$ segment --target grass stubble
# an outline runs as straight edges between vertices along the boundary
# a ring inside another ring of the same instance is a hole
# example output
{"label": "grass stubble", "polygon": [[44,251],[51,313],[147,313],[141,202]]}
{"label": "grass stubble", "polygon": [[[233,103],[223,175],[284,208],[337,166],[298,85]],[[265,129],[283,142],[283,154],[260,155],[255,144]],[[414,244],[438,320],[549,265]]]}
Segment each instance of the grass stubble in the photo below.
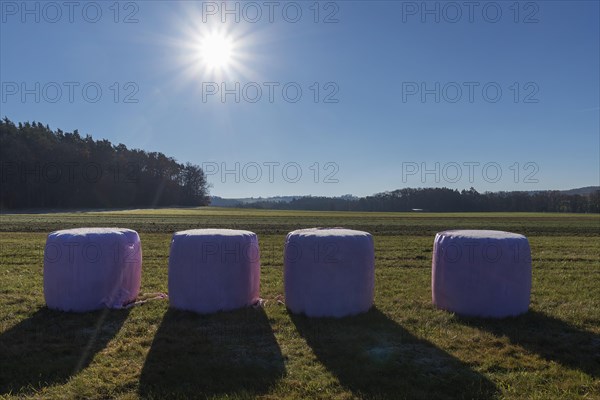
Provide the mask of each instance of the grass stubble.
{"label": "grass stubble", "polygon": [[[600,219],[599,215],[504,213],[441,214],[304,212],[201,208],[31,214],[2,214],[0,228],[0,398],[121,398],[248,398],[285,399],[316,398],[431,399],[458,398],[539,399],[600,398]],[[83,226],[117,226],[135,229],[140,233],[143,249],[142,293],[166,292],[169,244],[173,231],[192,228],[215,227],[255,230],[261,245],[261,295],[264,306],[211,315],[198,315],[168,309],[168,300],[155,300],[129,309],[77,314],[50,311],[44,305],[42,282],[43,248],[49,231]],[[456,228],[497,229],[527,234],[532,248],[533,284],[530,311],[519,317],[494,320],[461,317],[432,308],[430,288],[432,239],[437,231]],[[283,242],[287,231],[312,226],[340,226],[365,230],[374,234],[376,251],[376,305],[367,314],[341,319],[312,319],[288,313],[283,302]]]}

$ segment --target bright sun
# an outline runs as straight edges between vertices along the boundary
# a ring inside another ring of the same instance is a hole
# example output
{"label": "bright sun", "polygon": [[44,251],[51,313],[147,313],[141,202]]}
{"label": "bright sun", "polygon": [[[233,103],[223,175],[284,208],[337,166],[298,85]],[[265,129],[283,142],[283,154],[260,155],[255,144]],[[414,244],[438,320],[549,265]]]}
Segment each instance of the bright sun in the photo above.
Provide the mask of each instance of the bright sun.
{"label": "bright sun", "polygon": [[203,38],[201,42],[200,53],[202,60],[210,69],[223,69],[228,67],[231,61],[232,55],[232,42],[230,38],[220,33],[213,33]]}

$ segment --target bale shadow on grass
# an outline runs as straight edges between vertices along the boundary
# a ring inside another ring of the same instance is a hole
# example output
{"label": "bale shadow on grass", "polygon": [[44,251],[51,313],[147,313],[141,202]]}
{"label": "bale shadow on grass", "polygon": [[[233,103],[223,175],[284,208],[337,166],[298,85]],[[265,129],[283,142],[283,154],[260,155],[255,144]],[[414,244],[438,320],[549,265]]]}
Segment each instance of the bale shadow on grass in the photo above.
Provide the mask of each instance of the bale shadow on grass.
{"label": "bale shadow on grass", "polygon": [[0,394],[15,393],[25,394],[34,392],[46,386],[64,383],[70,378],[88,366],[95,355],[107,346],[109,342],[118,332],[127,318],[130,310],[103,310],[85,313],[74,313],[54,311],[44,307],[35,312],[32,316],[20,322],[0,335]]}
{"label": "bale shadow on grass", "polygon": [[282,354],[270,326],[267,316],[262,308],[247,308],[239,310],[208,315],[199,315],[195,313],[170,309],[166,312],[155,336],[141,373],[139,391],[140,395],[147,398],[206,398],[214,395],[251,396],[267,392],[286,373]]}
{"label": "bale shadow on grass", "polygon": [[309,318],[303,315],[290,314],[292,320],[300,334],[307,342],[320,362],[336,377],[342,385],[359,397],[389,399],[434,399],[453,398],[485,399],[493,397],[498,390],[492,382],[456,358],[426,340],[418,338],[392,320],[375,307],[368,312],[360,315],[338,319],[332,318]]}
{"label": "bale shadow on grass", "polygon": [[516,317],[500,319],[491,319],[468,317],[456,317],[460,322],[489,332],[498,337],[507,337],[510,342],[538,355],[546,360],[558,363],[565,367],[578,370],[587,374],[594,378],[600,377],[600,335],[580,329],[564,321],[541,312],[531,311]]}

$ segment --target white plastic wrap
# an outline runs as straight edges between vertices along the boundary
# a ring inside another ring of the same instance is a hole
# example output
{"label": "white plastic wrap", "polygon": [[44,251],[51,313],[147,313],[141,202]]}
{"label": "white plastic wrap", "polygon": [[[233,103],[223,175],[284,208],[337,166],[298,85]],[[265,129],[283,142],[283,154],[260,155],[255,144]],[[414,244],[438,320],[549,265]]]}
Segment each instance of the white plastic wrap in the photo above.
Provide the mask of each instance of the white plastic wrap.
{"label": "white plastic wrap", "polygon": [[288,234],[286,240],[284,262],[285,299],[287,307],[294,313],[303,313],[311,317],[341,317],[368,311],[373,304],[374,290],[374,246],[372,236],[366,232],[340,228],[313,228],[293,231]]}
{"label": "white plastic wrap", "polygon": [[529,242],[525,236],[507,232],[487,230],[450,230],[436,234],[434,244],[432,266],[432,303],[439,308],[468,316],[493,317],[497,318],[521,314],[528,311],[531,287],[531,258]]}
{"label": "white plastic wrap", "polygon": [[254,304],[259,300],[260,276],[260,255],[256,233],[242,230],[216,229],[197,229],[178,232],[173,235],[169,260],[169,292],[170,304],[174,308],[202,313],[210,313],[227,310],[231,310]]}
{"label": "white plastic wrap", "polygon": [[105,308],[120,308],[136,299],[139,292],[141,280],[142,254],[139,235],[133,230],[117,228],[79,228],[52,232],[48,235],[44,255],[44,295],[48,307],[57,310],[82,312]]}

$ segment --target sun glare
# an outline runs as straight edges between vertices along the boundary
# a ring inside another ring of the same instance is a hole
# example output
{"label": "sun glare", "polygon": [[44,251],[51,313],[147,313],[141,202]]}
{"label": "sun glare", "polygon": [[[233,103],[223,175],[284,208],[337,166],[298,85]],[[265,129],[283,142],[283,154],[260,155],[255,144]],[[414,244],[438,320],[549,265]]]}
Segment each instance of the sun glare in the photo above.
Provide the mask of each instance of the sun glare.
{"label": "sun glare", "polygon": [[178,72],[172,76],[179,78],[179,83],[184,87],[190,82],[197,83],[199,79],[204,80],[256,80],[258,74],[253,67],[259,60],[254,47],[259,42],[260,32],[256,30],[254,26],[225,24],[221,23],[202,23],[202,14],[196,14],[199,10],[190,2],[182,2],[191,5],[186,10],[185,15],[179,16],[178,21],[184,21],[184,23],[178,22],[176,27],[179,31],[175,36],[165,38],[166,45],[176,49],[174,60]]}
{"label": "sun glare", "polygon": [[232,56],[232,42],[230,38],[220,33],[213,33],[203,38],[200,47],[200,55],[204,64],[211,69],[226,69],[230,64]]}

